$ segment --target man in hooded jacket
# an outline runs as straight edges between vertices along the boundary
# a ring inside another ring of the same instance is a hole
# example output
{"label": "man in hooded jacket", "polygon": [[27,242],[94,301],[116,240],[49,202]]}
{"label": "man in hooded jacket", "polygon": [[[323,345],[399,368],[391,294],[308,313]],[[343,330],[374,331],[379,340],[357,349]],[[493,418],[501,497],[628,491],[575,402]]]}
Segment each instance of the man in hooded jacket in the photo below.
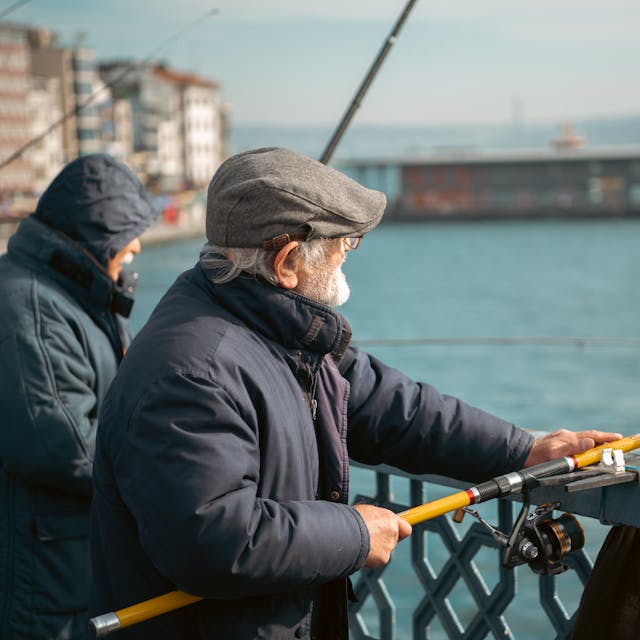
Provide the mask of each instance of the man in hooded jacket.
{"label": "man in hooded jacket", "polygon": [[35,212],[23,220],[0,260],[0,518],[0,639],[66,639],[86,637],[90,571],[88,548],[89,511],[92,488],[92,469],[97,421],[102,400],[131,339],[125,320],[133,302],[134,278],[122,271],[122,264],[141,249],[139,237],[157,215],[144,186],[126,166],[103,154],[81,157],[65,166],[40,198]]}

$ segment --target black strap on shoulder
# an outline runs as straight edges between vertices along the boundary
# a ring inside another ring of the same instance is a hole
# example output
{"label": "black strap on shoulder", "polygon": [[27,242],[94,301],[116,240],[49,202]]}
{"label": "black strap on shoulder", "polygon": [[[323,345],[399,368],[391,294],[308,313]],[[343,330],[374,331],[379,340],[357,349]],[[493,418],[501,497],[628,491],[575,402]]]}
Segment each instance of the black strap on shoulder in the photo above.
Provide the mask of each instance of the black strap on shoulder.
{"label": "black strap on shoulder", "polygon": [[114,290],[112,295],[110,307],[111,311],[120,315],[126,319],[130,316],[134,301],[133,298],[118,290]]}

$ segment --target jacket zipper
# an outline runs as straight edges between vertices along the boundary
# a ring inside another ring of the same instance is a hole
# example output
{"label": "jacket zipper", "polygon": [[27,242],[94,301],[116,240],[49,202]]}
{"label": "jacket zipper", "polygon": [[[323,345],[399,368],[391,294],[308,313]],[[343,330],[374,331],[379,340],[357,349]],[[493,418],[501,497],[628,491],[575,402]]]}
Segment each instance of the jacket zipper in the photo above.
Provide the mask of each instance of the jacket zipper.
{"label": "jacket zipper", "polygon": [[309,390],[310,405],[312,418],[315,423],[317,416],[317,407],[318,405],[316,397],[317,381],[318,376],[316,373],[315,375],[310,373],[311,378]]}
{"label": "jacket zipper", "polygon": [[317,408],[318,404],[316,399],[317,379],[317,372],[314,374],[310,363],[306,362],[301,351],[297,354],[301,359],[299,366],[298,379],[302,389],[306,391],[309,406],[313,422],[315,423],[317,416]]}

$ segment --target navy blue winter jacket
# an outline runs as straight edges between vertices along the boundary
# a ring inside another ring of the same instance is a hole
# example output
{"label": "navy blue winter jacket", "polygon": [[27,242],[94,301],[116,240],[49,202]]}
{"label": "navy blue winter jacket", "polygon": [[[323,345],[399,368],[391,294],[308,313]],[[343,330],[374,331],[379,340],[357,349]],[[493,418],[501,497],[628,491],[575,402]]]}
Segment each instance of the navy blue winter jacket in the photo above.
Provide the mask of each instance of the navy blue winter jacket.
{"label": "navy blue winter jacket", "polygon": [[9,243],[8,253],[0,258],[0,639],[59,640],[87,638],[87,614],[90,573],[88,537],[92,466],[99,408],[130,338],[127,328],[115,309],[129,306],[126,292],[117,287],[104,268],[108,259],[146,228],[156,215],[135,176],[106,156],[88,156],[68,165],[40,200],[38,213],[24,219]]}
{"label": "navy blue winter jacket", "polygon": [[348,503],[348,456],[367,463],[385,462],[411,471],[451,474],[463,469],[469,477],[489,477],[521,466],[531,446],[531,437],[513,426],[410,379],[349,344],[350,332],[344,318],[327,307],[245,275],[223,285],[214,285],[199,265],[183,274],[169,290],[131,346],[105,401],[98,429],[91,528],[94,575],[91,615],[106,613],[177,588],[207,599],[120,632],[121,638],[211,638],[248,639],[346,638],[346,578],[363,566],[369,550],[368,532],[359,514]]}

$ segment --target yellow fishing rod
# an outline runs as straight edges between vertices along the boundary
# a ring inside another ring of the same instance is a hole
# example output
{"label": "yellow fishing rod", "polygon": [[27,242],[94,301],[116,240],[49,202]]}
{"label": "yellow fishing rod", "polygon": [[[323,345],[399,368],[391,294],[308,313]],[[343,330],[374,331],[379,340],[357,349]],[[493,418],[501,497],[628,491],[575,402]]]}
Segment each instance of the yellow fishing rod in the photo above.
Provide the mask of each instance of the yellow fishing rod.
{"label": "yellow fishing rod", "polygon": [[[606,448],[626,452],[640,448],[640,433],[598,446],[581,453],[538,464],[534,466],[497,477],[472,487],[410,509],[397,514],[412,525],[492,499],[522,492],[535,487],[540,479],[570,472],[599,463]],[[530,554],[537,553],[535,545],[542,546],[551,538],[562,547],[559,557],[571,549],[570,536],[579,537],[572,531],[571,522],[547,520],[540,525],[541,520],[552,510],[551,506],[536,510],[530,519],[529,537],[523,537],[521,530],[527,512],[524,508],[510,537],[494,530],[502,544],[506,544],[507,550],[504,556],[504,563],[511,567],[524,562],[535,562],[537,557]],[[96,637],[103,637],[119,629],[125,628],[199,601],[201,597],[178,591],[168,593],[122,609],[92,618],[88,624]],[[556,564],[551,563],[552,571],[548,571],[548,565],[532,566],[538,572],[557,572]],[[515,559],[514,550],[520,554],[521,559]],[[573,549],[580,548],[583,544],[575,543]],[[552,554],[552,561],[559,559]]]}
{"label": "yellow fishing rod", "polygon": [[542,478],[571,472],[577,469],[592,465],[600,462],[604,449],[610,449],[619,450],[625,452],[640,448],[640,433],[616,441],[598,446],[581,453],[541,463],[537,465],[501,476],[497,477],[473,487],[410,509],[399,514],[412,525],[431,519],[440,515],[491,499],[507,496],[512,493],[519,493],[525,488],[534,488],[537,480]]}

